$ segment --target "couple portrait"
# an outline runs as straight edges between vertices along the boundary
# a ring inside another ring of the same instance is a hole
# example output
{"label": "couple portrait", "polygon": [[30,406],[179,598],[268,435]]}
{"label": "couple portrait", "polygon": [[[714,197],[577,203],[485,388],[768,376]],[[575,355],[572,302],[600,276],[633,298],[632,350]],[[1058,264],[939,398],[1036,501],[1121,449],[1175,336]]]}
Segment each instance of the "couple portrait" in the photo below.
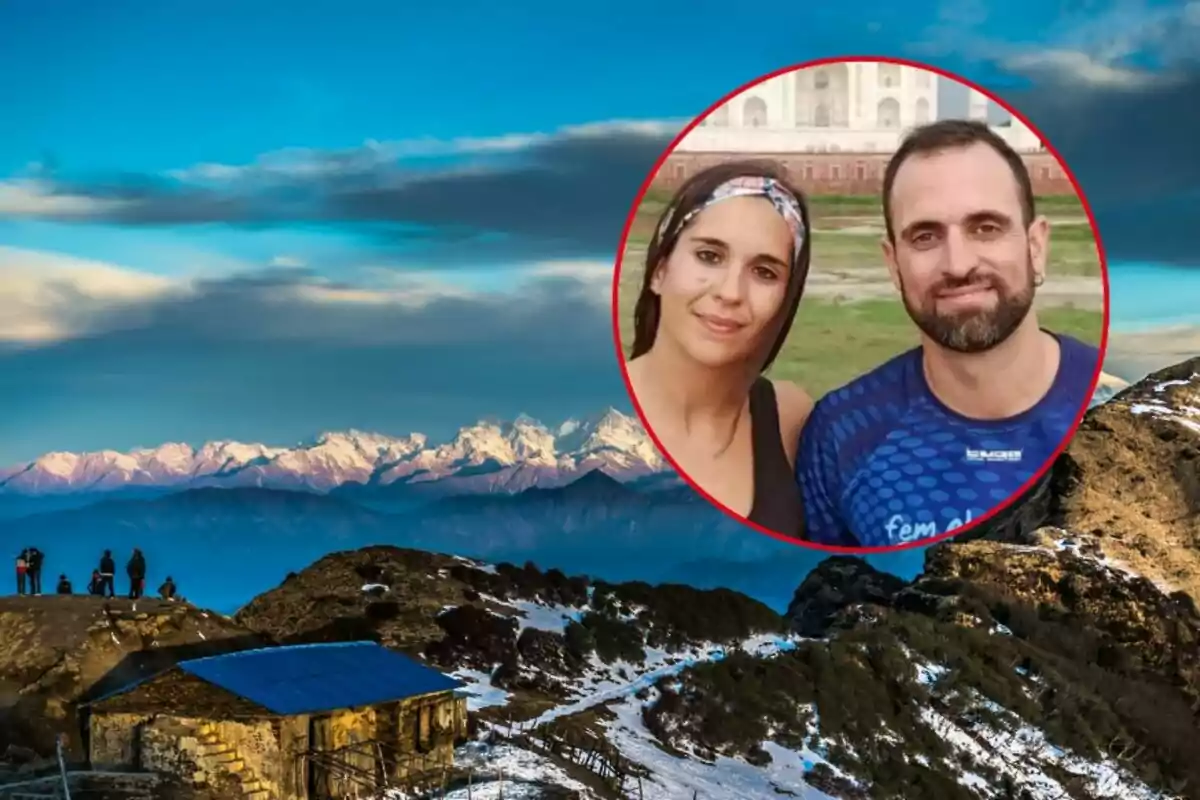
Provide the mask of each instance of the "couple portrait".
{"label": "couple portrait", "polygon": [[[813,310],[826,317],[822,325],[805,327],[806,289],[815,283],[814,252],[823,252],[818,238],[841,233],[814,230],[809,168],[797,171],[770,157],[727,157],[701,167],[678,184],[655,217],[640,264],[618,267],[640,269],[628,331],[617,330],[626,381],[635,409],[665,456],[706,498],[753,526],[799,543],[857,549],[889,548],[923,542],[961,530],[1020,492],[1064,446],[1092,397],[1103,355],[1093,336],[1056,328],[1054,314],[1042,315],[1035,302],[1049,275],[1052,238],[1027,162],[995,125],[978,116],[890,124],[897,144],[879,163],[881,186],[873,199],[882,225],[874,246],[907,322],[886,356],[824,389],[807,384],[803,364],[781,379],[771,367],[798,335],[821,339],[803,343],[807,352],[827,350],[833,360],[856,358],[854,303]],[[770,129],[769,118],[750,125]]]}

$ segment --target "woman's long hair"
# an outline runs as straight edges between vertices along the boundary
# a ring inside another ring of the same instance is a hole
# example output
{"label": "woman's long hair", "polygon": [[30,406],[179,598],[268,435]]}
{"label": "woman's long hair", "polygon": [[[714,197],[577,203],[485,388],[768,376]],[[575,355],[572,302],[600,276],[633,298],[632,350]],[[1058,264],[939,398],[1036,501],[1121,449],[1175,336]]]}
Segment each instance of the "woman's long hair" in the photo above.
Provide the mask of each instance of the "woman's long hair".
{"label": "woman's long hair", "polygon": [[[808,206],[804,195],[787,180],[786,170],[776,162],[753,160],[726,162],[705,169],[692,176],[681,186],[660,216],[647,251],[642,287],[634,308],[634,339],[630,356],[631,360],[648,352],[654,344],[660,319],[660,298],[651,288],[655,271],[671,256],[683,227],[681,222],[689,212],[706,202],[718,186],[734,178],[744,176],[771,178],[793,194],[798,202],[805,229],[805,235],[800,254],[795,255],[788,278],[785,300],[780,312],[782,323],[765,361],[759,371],[764,373],[774,361],[786,338],[795,316],[803,293],[811,258],[811,227]],[[663,229],[661,222],[669,213],[671,222]]]}

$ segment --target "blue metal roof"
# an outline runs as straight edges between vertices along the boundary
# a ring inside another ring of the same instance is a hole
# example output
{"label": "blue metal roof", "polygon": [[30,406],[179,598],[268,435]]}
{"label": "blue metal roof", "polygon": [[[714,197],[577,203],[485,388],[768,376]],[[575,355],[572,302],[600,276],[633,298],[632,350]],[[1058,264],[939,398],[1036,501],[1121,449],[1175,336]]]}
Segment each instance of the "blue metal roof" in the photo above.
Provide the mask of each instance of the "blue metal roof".
{"label": "blue metal roof", "polygon": [[351,642],[272,647],[237,652],[179,662],[178,668],[280,715],[311,713],[358,707],[459,688],[463,683],[374,642]]}

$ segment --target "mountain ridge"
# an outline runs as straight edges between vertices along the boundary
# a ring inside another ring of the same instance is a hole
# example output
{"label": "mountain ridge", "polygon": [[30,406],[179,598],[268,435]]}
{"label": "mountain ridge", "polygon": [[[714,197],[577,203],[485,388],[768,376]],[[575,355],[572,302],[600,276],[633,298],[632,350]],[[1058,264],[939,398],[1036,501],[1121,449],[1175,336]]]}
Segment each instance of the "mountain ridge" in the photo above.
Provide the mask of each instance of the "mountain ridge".
{"label": "mountain ridge", "polygon": [[211,486],[226,488],[258,487],[344,495],[359,502],[388,504],[462,494],[513,494],[528,488],[562,486],[597,468],[622,481],[635,481],[664,472],[667,466],[637,418],[609,407],[605,412],[549,426],[523,414],[508,423],[485,419],[461,428],[447,441],[435,443],[423,433],[394,436],[353,429],[323,432],[309,440],[290,447],[216,439],[196,447],[176,442],[125,451],[49,452],[31,461],[0,469],[0,498],[11,507],[36,507],[38,498],[48,505],[90,502],[93,497],[119,493],[164,493]]}
{"label": "mountain ridge", "polygon": [[[0,468],[0,518],[25,514],[33,507],[84,505],[105,494],[155,494],[209,486],[232,488],[254,486],[341,495],[370,507],[388,510],[409,508],[432,498],[468,494],[515,494],[531,487],[560,487],[597,468],[624,482],[639,481],[672,472],[638,418],[612,407],[595,414],[550,426],[523,413],[508,421],[485,417],[462,427],[448,440],[437,442],[419,431],[400,436],[349,428],[341,431],[326,430],[303,442],[288,446],[220,439],[194,446],[170,441],[157,447],[79,452],[53,451],[27,462]],[[1110,400],[1129,386],[1122,380],[1104,373],[1093,396],[1093,405]]]}

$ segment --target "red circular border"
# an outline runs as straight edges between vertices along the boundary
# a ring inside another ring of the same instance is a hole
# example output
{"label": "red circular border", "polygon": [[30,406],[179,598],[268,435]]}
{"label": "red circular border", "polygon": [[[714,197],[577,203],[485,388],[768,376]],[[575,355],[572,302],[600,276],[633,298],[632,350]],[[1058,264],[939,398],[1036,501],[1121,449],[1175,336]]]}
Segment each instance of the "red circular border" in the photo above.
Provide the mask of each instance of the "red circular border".
{"label": "red circular border", "polygon": [[[636,196],[622,232],[614,273],[611,302],[614,340],[623,380],[634,409],[648,435],[664,458],[689,486],[712,505],[740,523],[762,534],[798,546],[827,552],[857,555],[894,552],[928,546],[965,533],[998,515],[1036,485],[1048,472],[1070,444],[1085,416],[1102,374],[1107,351],[1110,319],[1110,292],[1107,259],[1093,211],[1077,179],[1061,155],[1020,112],[981,86],[938,67],[911,60],[881,56],[844,56],[808,61],[782,68],[745,84],[722,97],[694,119],[675,137],[657,160]],[[721,106],[757,85],[791,72],[823,65],[869,62],[897,64],[933,72],[977,91],[1003,108],[1037,135],[1065,173],[1084,209],[1096,243],[1103,286],[1103,320],[1098,362],[1087,397],[1067,435],[1038,471],[1007,499],[968,524],[927,539],[890,546],[852,547],[820,544],[795,538],[754,523],[720,503],[697,484],[682,470],[655,435],[635,395],[630,381],[620,330],[620,277],[629,236],[641,203],[666,161],[685,137],[705,118]]]}

